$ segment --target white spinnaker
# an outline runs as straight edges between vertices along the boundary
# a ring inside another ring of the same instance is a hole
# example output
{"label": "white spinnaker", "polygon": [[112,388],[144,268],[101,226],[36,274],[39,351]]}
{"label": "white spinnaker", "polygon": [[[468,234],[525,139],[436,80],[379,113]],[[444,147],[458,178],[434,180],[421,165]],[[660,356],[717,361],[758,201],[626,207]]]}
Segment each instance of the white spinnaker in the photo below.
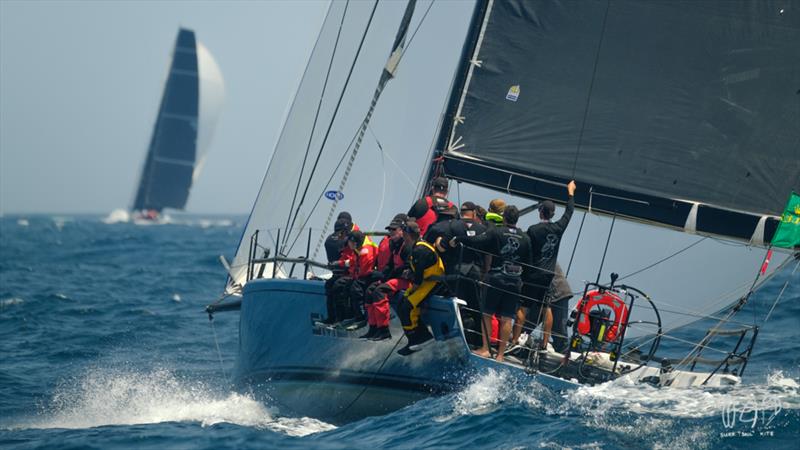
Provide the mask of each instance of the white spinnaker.
{"label": "white spinnaker", "polygon": [[196,181],[202,168],[224,101],[225,94],[224,81],[218,65],[206,47],[198,41],[196,46],[198,67],[199,87],[199,104],[196,155],[195,167],[193,173],[193,181]]}

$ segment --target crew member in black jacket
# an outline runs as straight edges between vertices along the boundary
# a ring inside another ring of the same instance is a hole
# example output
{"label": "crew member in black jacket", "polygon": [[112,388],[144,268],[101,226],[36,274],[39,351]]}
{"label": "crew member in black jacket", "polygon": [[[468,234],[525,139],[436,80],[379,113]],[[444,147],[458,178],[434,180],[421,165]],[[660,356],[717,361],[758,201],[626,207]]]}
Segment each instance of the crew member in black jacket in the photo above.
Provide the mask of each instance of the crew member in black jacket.
{"label": "crew member in black jacket", "polygon": [[497,314],[500,323],[498,352],[495,359],[503,362],[507,343],[512,331],[512,320],[519,306],[519,295],[522,285],[521,277],[525,266],[530,266],[531,250],[529,237],[516,226],[519,215],[518,209],[511,205],[506,207],[503,213],[504,224],[487,228],[487,232],[477,236],[455,237],[451,242],[460,242],[493,254],[489,276],[490,287],[487,291],[483,311],[483,346],[474,353],[486,357],[490,356],[489,343],[492,327],[492,315]]}
{"label": "crew member in black jacket", "polygon": [[[567,184],[568,199],[565,211],[561,218],[555,222],[550,222],[555,213],[555,204],[548,199],[539,204],[540,223],[531,226],[526,230],[531,242],[533,255],[532,260],[533,267],[526,267],[523,277],[524,283],[522,292],[523,296],[520,308],[517,313],[512,342],[516,342],[522,330],[528,307],[542,312],[536,316],[530,319],[537,324],[544,321],[542,347],[546,348],[553,322],[552,313],[545,298],[554,277],[558,254],[562,236],[568,225],[574,210],[574,193],[577,186],[573,180]],[[534,302],[540,303],[535,306]]]}

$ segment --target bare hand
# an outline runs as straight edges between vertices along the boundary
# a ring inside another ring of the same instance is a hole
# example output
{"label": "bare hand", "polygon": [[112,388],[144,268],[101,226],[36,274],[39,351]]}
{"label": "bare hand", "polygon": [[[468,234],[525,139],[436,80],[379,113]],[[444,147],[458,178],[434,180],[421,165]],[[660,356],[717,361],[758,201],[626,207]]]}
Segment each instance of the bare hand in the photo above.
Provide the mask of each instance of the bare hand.
{"label": "bare hand", "polygon": [[567,186],[568,194],[570,196],[574,196],[574,193],[576,189],[576,185],[574,181],[575,180],[573,180],[569,182]]}
{"label": "bare hand", "polygon": [[458,241],[456,237],[453,237],[449,242],[450,247],[456,248],[455,247],[458,245]]}

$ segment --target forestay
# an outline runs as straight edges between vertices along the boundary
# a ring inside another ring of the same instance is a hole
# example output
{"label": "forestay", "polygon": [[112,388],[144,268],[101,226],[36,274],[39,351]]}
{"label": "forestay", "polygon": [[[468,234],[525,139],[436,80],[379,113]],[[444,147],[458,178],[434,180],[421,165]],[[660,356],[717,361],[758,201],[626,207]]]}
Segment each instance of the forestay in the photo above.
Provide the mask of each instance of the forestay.
{"label": "forestay", "polygon": [[561,199],[562,184],[574,178],[581,187],[576,198],[578,206],[664,226],[760,243],[769,241],[791,190],[800,191],[800,7],[780,1],[739,1],[719,0],[696,2],[652,1],[490,1],[462,90],[454,103],[455,115],[445,152],[445,171],[448,176],[524,196]]}

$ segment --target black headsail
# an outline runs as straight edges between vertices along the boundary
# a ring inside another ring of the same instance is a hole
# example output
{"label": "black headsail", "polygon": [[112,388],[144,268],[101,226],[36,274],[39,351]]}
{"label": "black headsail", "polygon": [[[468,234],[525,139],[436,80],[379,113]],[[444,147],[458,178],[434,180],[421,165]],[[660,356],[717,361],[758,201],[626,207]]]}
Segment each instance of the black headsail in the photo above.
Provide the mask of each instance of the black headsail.
{"label": "black headsail", "polygon": [[151,209],[159,211],[167,207],[179,209],[184,208],[188,198],[196,161],[199,102],[199,84],[197,46],[194,32],[190,30],[180,29],[177,37],[171,65],[148,152],[132,209],[137,210]]}
{"label": "black headsail", "polygon": [[648,1],[572,1],[485,0],[474,51],[464,59],[464,86],[453,103],[440,148],[446,176],[527,197],[563,199],[563,184],[574,178],[581,187],[575,201],[581,207],[669,227],[762,243],[770,240],[790,191],[800,189],[800,8],[790,2],[712,0],[700,2]]}

